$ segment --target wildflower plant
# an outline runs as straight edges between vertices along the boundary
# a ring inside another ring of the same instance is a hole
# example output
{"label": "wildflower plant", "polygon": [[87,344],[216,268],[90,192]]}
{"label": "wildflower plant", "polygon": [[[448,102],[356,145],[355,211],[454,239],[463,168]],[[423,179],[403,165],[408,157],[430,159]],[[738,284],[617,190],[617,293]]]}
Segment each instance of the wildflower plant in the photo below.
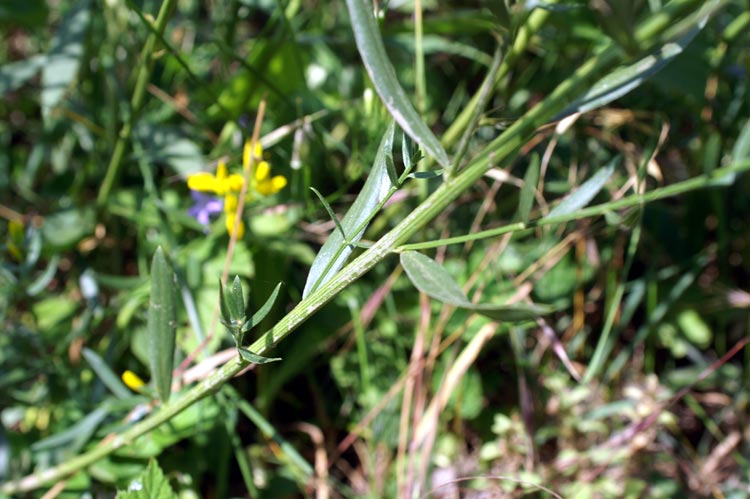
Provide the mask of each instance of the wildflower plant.
{"label": "wildflower plant", "polygon": [[[249,178],[250,182],[247,188],[247,199],[252,200],[257,196],[269,196],[275,194],[284,188],[288,181],[283,175],[271,176],[270,165],[264,159],[256,163],[252,158],[262,158],[263,152],[261,144],[256,142],[255,151],[251,151],[251,141],[247,140],[243,149],[242,160],[242,167],[243,173],[229,173],[225,161],[219,161],[215,174],[204,172],[195,173],[188,177],[187,183],[195,202],[194,206],[189,209],[189,214],[194,217],[203,225],[208,225],[211,216],[223,210],[225,225],[228,233],[232,235],[235,224],[239,196],[245,183],[245,178]],[[245,231],[245,222],[240,219],[237,226],[237,238],[242,238]],[[215,198],[205,193],[216,194]],[[254,171],[250,171],[254,166]]]}
{"label": "wildflower plant", "polygon": [[[0,94],[8,94],[9,120],[0,120],[0,140],[12,153],[0,159],[0,222],[7,231],[0,274],[0,359],[3,363],[2,436],[14,458],[0,470],[0,494],[14,495],[45,487],[90,493],[131,482],[131,492],[176,475],[183,495],[281,497],[292,482],[302,494],[338,497],[428,497],[437,476],[451,476],[440,487],[470,479],[472,463],[497,476],[509,469],[557,488],[567,483],[558,450],[595,446],[596,468],[576,471],[595,497],[649,496],[648,477],[622,478],[640,468],[669,474],[672,496],[687,495],[702,484],[679,483],[686,457],[702,453],[715,473],[746,462],[733,456],[742,436],[747,368],[731,364],[750,339],[737,336],[747,316],[729,305],[715,333],[698,312],[679,316],[673,309],[694,308],[716,274],[740,287],[725,266],[746,264],[746,197],[750,144],[746,48],[750,16],[741,0],[604,1],[556,7],[557,2],[493,2],[455,21],[453,5],[430,4],[431,23],[422,23],[422,4],[345,0],[346,14],[265,2],[231,2],[208,17],[221,29],[196,29],[191,16],[209,14],[173,0],[164,0],[153,17],[132,2],[108,2],[104,24],[91,1],[64,0],[51,18],[59,30],[52,40],[29,44],[15,34],[5,58],[26,47],[50,47],[50,52],[0,66]],[[221,159],[214,170],[186,176],[193,205],[187,211],[204,229],[220,216],[230,240],[224,249],[213,237],[196,237],[185,214],[186,190],[168,181],[225,152],[213,131],[251,110],[259,116],[238,165]],[[273,174],[260,146],[261,123],[274,129],[263,138],[300,169],[273,166],[293,176],[282,234],[248,239],[244,205],[281,192],[290,180]],[[661,418],[683,399],[708,429],[698,450],[678,447],[696,437],[667,435]],[[675,104],[683,91],[663,70],[700,53],[705,79],[697,78],[700,109]],[[616,393],[631,369],[673,371],[653,385],[677,394],[664,402],[640,389],[626,401]],[[684,330],[689,355],[676,364],[655,340],[660,326],[674,320],[675,335]],[[659,201],[687,194],[700,197],[688,207],[702,215],[673,230],[682,215]],[[622,463],[611,459],[638,431],[650,437]],[[44,140],[20,132],[36,105]],[[181,452],[162,463],[176,468],[163,475],[153,458],[180,442]],[[667,465],[643,466],[655,441]],[[555,427],[536,424],[562,413],[560,408],[576,408]],[[697,379],[722,396],[688,393]],[[604,19],[589,12],[606,6],[624,14]],[[332,50],[349,31],[353,50]],[[256,36],[255,9],[264,10],[262,36]],[[338,30],[336,37],[321,36],[315,21]],[[523,492],[513,482],[495,489],[505,495]],[[236,429],[239,422],[259,432],[250,439]],[[631,421],[622,407],[648,411]],[[30,11],[12,22],[35,24]],[[148,368],[150,386],[134,374]],[[702,411],[719,399],[723,411]],[[665,247],[642,252],[643,241]],[[716,353],[702,350],[716,337]],[[736,85],[722,81],[740,71]],[[144,405],[148,414],[125,415]],[[695,245],[673,242],[684,235]],[[23,96],[29,86],[42,95]],[[230,335],[214,334],[220,323]]]}

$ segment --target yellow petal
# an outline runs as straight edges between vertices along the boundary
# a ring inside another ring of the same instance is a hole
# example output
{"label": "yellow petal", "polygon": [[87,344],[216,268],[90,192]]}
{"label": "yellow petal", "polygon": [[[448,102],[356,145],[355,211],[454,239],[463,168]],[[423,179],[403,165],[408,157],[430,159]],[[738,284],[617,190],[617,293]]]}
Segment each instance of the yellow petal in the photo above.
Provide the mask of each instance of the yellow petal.
{"label": "yellow petal", "polygon": [[[235,219],[236,218],[234,213],[227,213],[225,219],[226,226],[227,232],[231,235],[233,234]],[[238,224],[237,235],[237,239],[241,239],[243,236],[245,231],[244,222],[240,219]]]}
{"label": "yellow petal", "polygon": [[244,183],[244,177],[239,174],[231,174],[226,181],[226,186],[228,191],[240,192]]}
{"label": "yellow petal", "polygon": [[219,180],[224,180],[227,176],[227,169],[226,165],[224,161],[220,161],[217,166],[216,177]]}
{"label": "yellow petal", "polygon": [[256,167],[255,173],[254,175],[256,182],[262,182],[267,179],[270,173],[270,165],[265,161],[261,161]]}
{"label": "yellow petal", "polygon": [[122,380],[127,387],[136,392],[139,392],[141,388],[146,384],[137,374],[129,370],[125,370],[121,376]]}
{"label": "yellow petal", "polygon": [[220,193],[221,189],[221,185],[214,176],[209,173],[203,172],[193,174],[188,177],[188,187],[193,190],[204,192],[209,192]]}
{"label": "yellow petal", "polygon": [[237,196],[231,194],[224,197],[224,211],[226,214],[230,214],[234,215],[236,212],[238,201]]}
{"label": "yellow petal", "polygon": [[[251,157],[251,140],[247,140],[244,145],[243,152],[243,156],[242,163],[244,169],[248,169],[250,166],[252,158]],[[253,156],[256,160],[262,158],[263,151],[260,142],[256,142]]]}
{"label": "yellow petal", "polygon": [[277,193],[287,185],[287,179],[283,176],[275,176],[260,183],[256,186],[256,190],[263,195],[271,195]]}

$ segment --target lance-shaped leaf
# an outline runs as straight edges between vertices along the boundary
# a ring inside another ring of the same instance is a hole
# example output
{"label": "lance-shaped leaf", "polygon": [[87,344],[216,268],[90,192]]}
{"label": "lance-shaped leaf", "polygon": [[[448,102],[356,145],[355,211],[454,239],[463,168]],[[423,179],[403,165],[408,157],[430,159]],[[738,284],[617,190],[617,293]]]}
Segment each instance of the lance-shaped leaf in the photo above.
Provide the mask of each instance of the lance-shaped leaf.
{"label": "lance-shaped leaf", "polygon": [[158,396],[163,403],[167,402],[170,396],[174,358],[176,327],[176,303],[174,274],[165,257],[161,247],[158,247],[153,258],[151,268],[151,291],[148,315],[148,332],[149,336],[151,373]]}
{"label": "lance-shaped leaf", "polygon": [[552,311],[549,307],[539,305],[519,304],[509,305],[475,304],[471,303],[458,284],[443,267],[432,259],[420,253],[413,251],[407,251],[400,254],[400,261],[407,275],[415,287],[429,296],[442,302],[479,313],[495,320],[510,322],[517,322],[533,319]]}
{"label": "lance-shaped leaf", "polygon": [[448,156],[439,141],[423,121],[412,105],[406,93],[398,81],[395,70],[387,56],[377,23],[374,17],[372,5],[369,0],[346,0],[357,47],[366,69],[375,88],[389,112],[402,129],[443,167],[447,167],[451,164]]}
{"label": "lance-shaped leaf", "polygon": [[244,324],[242,328],[242,332],[247,332],[258,324],[267,316],[276,300],[278,296],[282,283],[279,282],[272,293],[263,305],[252,315],[251,319]]}
{"label": "lance-shaped leaf", "polygon": [[107,388],[119,399],[125,399],[132,396],[130,390],[124,385],[120,379],[111,369],[104,360],[95,352],[87,348],[83,348],[82,354],[98,377]]}
{"label": "lance-shaped leaf", "polygon": [[540,158],[538,154],[533,153],[531,160],[524,177],[524,183],[519,196],[519,204],[516,219],[524,223],[528,222],[530,213],[534,203],[540,172]]}
{"label": "lance-shaped leaf", "polygon": [[703,16],[699,17],[692,29],[672,41],[667,42],[652,53],[633,64],[619,68],[606,76],[593,85],[588,92],[575,101],[557,116],[554,121],[558,120],[577,112],[583,113],[603,106],[629,93],[659,71],[680,54],[702,29],[709,16],[708,12]]}
{"label": "lance-shaped leaf", "polygon": [[[392,158],[392,154],[394,135],[394,125],[391,124],[381,140],[376,157],[368,177],[360,193],[341,222],[341,230],[336,230],[331,233],[313,262],[304,289],[303,298],[334,276],[342,267],[351,253],[353,247],[361,238],[364,233],[367,223],[372,217],[377,206],[388,194],[393,185],[387,170],[388,157]],[[344,239],[342,232],[347,235],[348,241]]]}
{"label": "lance-shaped leaf", "polygon": [[574,192],[565,197],[544,219],[549,219],[570,214],[586,206],[601,190],[612,175],[616,164],[619,158],[614,158],[608,165],[600,170],[593,176],[585,182]]}

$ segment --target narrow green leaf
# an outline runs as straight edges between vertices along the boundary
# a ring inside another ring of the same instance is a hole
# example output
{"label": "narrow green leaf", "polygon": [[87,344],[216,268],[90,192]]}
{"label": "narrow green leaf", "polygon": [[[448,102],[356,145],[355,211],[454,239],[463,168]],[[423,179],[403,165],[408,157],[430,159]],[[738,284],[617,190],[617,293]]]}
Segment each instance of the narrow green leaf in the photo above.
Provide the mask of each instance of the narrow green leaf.
{"label": "narrow green leaf", "polygon": [[276,286],[272,293],[266,301],[253,315],[250,320],[243,325],[242,332],[246,332],[258,324],[267,316],[276,300],[278,296],[282,284],[280,281]]}
{"label": "narrow green leaf", "polygon": [[394,69],[387,56],[379,30],[374,16],[371,2],[363,0],[346,0],[357,47],[374,87],[388,110],[400,127],[443,167],[447,167],[451,164],[448,156],[437,138],[422,120],[412,105],[406,93],[399,83]]}
{"label": "narrow green leaf", "polygon": [[133,396],[131,392],[122,382],[119,376],[115,374],[103,359],[96,353],[88,348],[83,348],[82,354],[93,371],[102,382],[117,398],[122,399]]}
{"label": "narrow green leaf", "polygon": [[31,446],[31,450],[36,451],[40,451],[63,447],[65,446],[65,452],[75,452],[90,439],[96,429],[100,424],[110,413],[109,405],[106,402],[88,414],[82,419],[69,428],[61,432],[36,442]]}
{"label": "narrow green leaf", "polygon": [[477,304],[470,307],[463,307],[495,320],[507,322],[520,322],[535,319],[544,315],[551,313],[554,309],[546,305],[518,303],[507,306],[487,304]]}
{"label": "narrow green leaf", "polygon": [[230,311],[230,315],[233,323],[240,324],[244,322],[245,318],[245,304],[241,282],[239,276],[235,276],[231,288],[229,301]]}
{"label": "narrow green leaf", "polygon": [[116,499],[178,499],[178,495],[175,493],[157,462],[152,457],[145,471],[137,478],[132,480],[128,486],[127,491],[123,490],[118,490]]}
{"label": "narrow green leaf", "polygon": [[704,23],[698,23],[691,30],[675,40],[667,42],[651,54],[631,65],[619,68],[613,71],[593,85],[590,90],[583,95],[555,117],[554,122],[577,112],[583,113],[603,106],[625,95],[636,88],[664,67],[678,55],[682,53],[685,48],[703,28]]}
{"label": "narrow green leaf", "polygon": [[245,348],[239,347],[238,351],[242,358],[247,361],[254,364],[265,364],[281,360],[281,358],[275,358],[265,357],[254,353]]}
{"label": "narrow green leaf", "polygon": [[392,153],[395,127],[392,122],[382,139],[375,159],[369,175],[360,193],[346,214],[341,222],[342,229],[348,236],[348,240],[343,237],[341,231],[334,231],[328,238],[313,262],[304,289],[303,298],[335,275],[342,267],[351,253],[354,245],[360,240],[364,233],[368,221],[372,216],[377,206],[388,194],[393,186],[387,171],[387,159]]}
{"label": "narrow green leaf", "polygon": [[510,322],[516,322],[530,320],[551,312],[551,308],[541,305],[519,304],[510,305],[474,304],[470,302],[458,284],[443,267],[432,259],[418,252],[408,251],[400,254],[400,261],[407,275],[415,287],[429,296],[440,301],[481,314],[495,320]]}
{"label": "narrow green leaf", "polygon": [[330,205],[322,194],[318,190],[313,187],[309,187],[316,195],[319,199],[321,203],[324,207],[328,214],[330,219],[334,222],[335,226],[340,233],[344,241],[347,239],[346,234],[341,224]]}
{"label": "narrow green leaf", "polygon": [[[750,120],[745,122],[745,123],[737,138],[732,151],[732,161],[737,162],[750,157]],[[711,186],[728,186],[733,184],[737,176],[737,173],[731,173],[716,179],[711,182]]]}
{"label": "narrow green leaf", "polygon": [[440,177],[443,175],[444,171],[442,168],[438,170],[428,171],[422,171],[414,172],[408,175],[409,178],[420,179],[430,179]]}
{"label": "narrow green leaf", "polygon": [[549,219],[570,214],[586,206],[602,189],[612,175],[618,158],[614,158],[608,165],[600,170],[588,180],[581,185],[577,190],[566,197],[545,217],[541,220]]}
{"label": "narrow green leaf", "polygon": [[524,177],[524,183],[519,196],[519,202],[518,211],[516,216],[516,220],[526,223],[528,222],[530,213],[535,201],[535,196],[539,179],[540,171],[540,158],[538,154],[534,153],[531,158],[530,163]]}
{"label": "narrow green leaf", "polygon": [[176,303],[174,274],[165,257],[162,248],[158,247],[153,258],[151,268],[151,291],[148,315],[149,352],[152,378],[158,395],[163,403],[167,402],[171,393],[172,373],[174,361],[176,326]]}
{"label": "narrow green leaf", "polygon": [[219,278],[219,286],[220,310],[222,318],[222,322],[226,327],[231,327],[232,322],[230,309],[224,289],[224,285]]}
{"label": "narrow green leaf", "polygon": [[26,291],[29,296],[35,296],[45,289],[55,276],[60,258],[58,253],[53,254],[44,271],[32,282],[28,285]]}

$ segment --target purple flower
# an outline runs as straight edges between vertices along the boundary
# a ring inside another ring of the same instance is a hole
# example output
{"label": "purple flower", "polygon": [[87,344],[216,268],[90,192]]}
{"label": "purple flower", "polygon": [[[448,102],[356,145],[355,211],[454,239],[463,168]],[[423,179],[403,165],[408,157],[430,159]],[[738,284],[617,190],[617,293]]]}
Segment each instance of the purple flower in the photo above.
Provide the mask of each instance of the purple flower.
{"label": "purple flower", "polygon": [[[223,200],[219,198],[202,193],[197,191],[191,190],[191,195],[195,203],[192,207],[188,209],[188,214],[193,217],[202,225],[206,228],[210,223],[210,219],[211,215],[222,213],[223,207]],[[207,227],[205,232],[208,232]]]}

